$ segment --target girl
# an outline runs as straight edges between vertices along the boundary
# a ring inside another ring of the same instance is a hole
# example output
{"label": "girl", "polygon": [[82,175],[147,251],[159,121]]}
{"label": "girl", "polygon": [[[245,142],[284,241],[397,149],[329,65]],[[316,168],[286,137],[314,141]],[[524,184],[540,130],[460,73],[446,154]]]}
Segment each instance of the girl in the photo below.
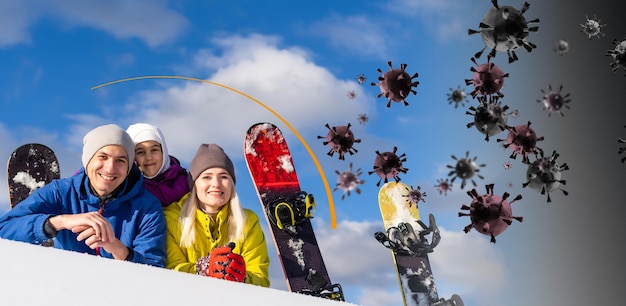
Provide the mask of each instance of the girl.
{"label": "girl", "polygon": [[172,203],[177,201],[190,190],[188,172],[181,166],[179,161],[174,157],[169,155],[164,136],[158,127],[147,123],[137,123],[127,127],[127,132],[131,137],[135,145],[135,162],[142,172],[144,177],[143,183],[144,187],[157,197],[161,202],[162,207],[165,207]]}

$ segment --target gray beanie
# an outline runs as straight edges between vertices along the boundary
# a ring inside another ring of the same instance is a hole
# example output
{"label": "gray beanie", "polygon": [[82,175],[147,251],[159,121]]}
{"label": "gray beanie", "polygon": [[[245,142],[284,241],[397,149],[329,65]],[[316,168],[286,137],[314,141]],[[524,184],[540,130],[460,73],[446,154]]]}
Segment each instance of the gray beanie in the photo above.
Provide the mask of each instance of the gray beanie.
{"label": "gray beanie", "polygon": [[199,175],[206,170],[210,168],[219,167],[225,169],[231,176],[234,182],[236,182],[234,167],[233,163],[229,157],[225,153],[221,147],[216,144],[201,144],[190,164],[189,172],[190,172],[193,182],[195,182]]}
{"label": "gray beanie", "polygon": [[135,146],[133,141],[126,131],[120,127],[114,124],[107,124],[95,128],[86,134],[83,139],[83,145],[82,164],[86,169],[89,162],[98,150],[107,145],[118,145],[123,147],[126,151],[129,159],[128,168],[129,173],[133,165],[135,154]]}

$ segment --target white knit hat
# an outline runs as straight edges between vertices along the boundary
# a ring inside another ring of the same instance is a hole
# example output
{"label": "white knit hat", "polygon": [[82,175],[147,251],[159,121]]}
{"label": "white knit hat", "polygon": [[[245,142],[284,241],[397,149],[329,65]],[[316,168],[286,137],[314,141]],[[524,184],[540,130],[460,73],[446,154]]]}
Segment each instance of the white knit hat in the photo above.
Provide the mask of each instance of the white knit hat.
{"label": "white knit hat", "polygon": [[129,159],[128,172],[132,169],[135,154],[134,151],[135,146],[132,140],[126,131],[117,125],[113,124],[108,124],[106,125],[98,126],[86,134],[83,139],[83,145],[82,164],[86,169],[89,162],[98,150],[107,145],[118,145],[123,147],[126,151]]}
{"label": "white knit hat", "polygon": [[129,126],[126,131],[129,134],[135,145],[142,142],[151,140],[158,142],[161,146],[163,157],[163,161],[161,167],[155,175],[150,177],[146,176],[146,178],[151,179],[155,177],[165,171],[170,167],[170,160],[168,151],[165,139],[160,129],[153,125],[146,123],[137,123]]}

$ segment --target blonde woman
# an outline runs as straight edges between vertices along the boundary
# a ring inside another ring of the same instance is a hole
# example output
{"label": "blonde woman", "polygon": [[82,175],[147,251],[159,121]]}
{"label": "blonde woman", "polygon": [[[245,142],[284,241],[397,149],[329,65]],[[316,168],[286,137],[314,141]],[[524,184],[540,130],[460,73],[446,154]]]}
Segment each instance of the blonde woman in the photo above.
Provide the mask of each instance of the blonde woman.
{"label": "blonde woman", "polygon": [[167,234],[166,245],[167,253],[166,268],[206,276],[269,287],[269,278],[268,273],[269,259],[266,241],[260,225],[258,216],[252,211],[242,207],[235,188],[236,179],[233,162],[217,144],[201,144],[191,163],[189,169],[193,183],[191,191],[176,202],[164,209],[167,226]]}

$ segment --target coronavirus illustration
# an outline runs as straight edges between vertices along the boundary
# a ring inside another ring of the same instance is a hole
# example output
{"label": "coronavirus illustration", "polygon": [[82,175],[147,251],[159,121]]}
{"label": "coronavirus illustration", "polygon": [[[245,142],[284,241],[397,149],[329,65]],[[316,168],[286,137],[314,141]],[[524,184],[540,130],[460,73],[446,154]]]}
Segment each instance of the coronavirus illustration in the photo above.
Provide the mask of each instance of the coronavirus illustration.
{"label": "coronavirus illustration", "polygon": [[584,23],[580,24],[581,28],[580,33],[587,35],[589,40],[591,40],[593,36],[594,37],[598,37],[606,35],[602,32],[602,27],[606,25],[607,24],[601,24],[599,19],[594,15],[594,17],[590,19],[587,15],[586,17],[586,21]]}
{"label": "coronavirus illustration", "polygon": [[556,43],[555,44],[553,50],[561,56],[562,56],[568,53],[570,49],[569,42],[565,40],[561,39]]}
{"label": "coronavirus illustration", "polygon": [[417,92],[412,88],[418,86],[420,82],[412,80],[418,77],[418,73],[414,73],[412,76],[405,71],[407,64],[401,64],[399,68],[393,68],[391,61],[388,61],[389,71],[383,72],[380,68],[376,70],[382,75],[378,77],[378,83],[372,82],[371,85],[379,87],[381,92],[377,97],[379,98],[383,96],[389,100],[385,106],[389,108],[392,102],[403,102],[405,106],[409,103],[405,100],[411,92],[415,95]]}
{"label": "coronavirus illustration", "polygon": [[352,100],[357,99],[355,98],[359,95],[355,92],[357,91],[352,90],[347,93],[347,95],[348,99]]}
{"label": "coronavirus illustration", "polygon": [[548,117],[550,117],[552,113],[557,113],[564,117],[562,110],[564,108],[570,109],[569,103],[571,102],[569,93],[565,94],[561,93],[563,86],[561,85],[555,90],[553,90],[551,85],[548,85],[548,90],[546,91],[543,89],[540,90],[542,94],[542,98],[536,101],[543,104],[543,111],[548,110]]}
{"label": "coronavirus illustration", "polygon": [[471,223],[463,229],[466,234],[473,228],[480,233],[491,237],[490,242],[495,244],[496,240],[495,237],[499,235],[506,230],[513,220],[523,222],[523,217],[519,216],[513,216],[511,204],[518,200],[522,199],[522,195],[518,194],[512,201],[508,201],[510,194],[505,191],[502,196],[494,195],[494,184],[488,184],[486,187],[486,194],[479,195],[475,188],[466,193],[473,199],[469,205],[463,204],[461,210],[469,211],[469,213],[459,212],[459,217],[470,216]]}
{"label": "coronavirus illustration", "polygon": [[367,79],[365,75],[363,74],[358,74],[356,78],[356,79],[359,84],[363,84]]}
{"label": "coronavirus illustration", "polygon": [[465,79],[466,85],[473,85],[474,89],[470,93],[473,99],[478,95],[489,95],[496,94],[500,97],[505,96],[500,92],[504,85],[504,78],[509,76],[509,74],[502,71],[498,66],[491,62],[491,57],[487,56],[487,63],[481,64],[477,64],[476,58],[472,57],[471,60],[476,66],[469,69],[474,73],[471,79]]}
{"label": "coronavirus illustration", "polygon": [[491,96],[478,96],[479,104],[477,107],[471,106],[465,114],[474,116],[474,121],[467,123],[467,128],[475,127],[481,134],[485,135],[485,140],[489,142],[489,137],[498,134],[506,129],[508,115],[506,111],[510,108],[506,105],[502,106],[498,96],[491,95]]}
{"label": "coronavirus illustration", "polygon": [[413,188],[413,186],[410,186],[410,189],[408,186],[407,189],[408,193],[402,196],[407,198],[406,201],[410,208],[414,204],[417,208],[420,201],[425,203],[425,201],[426,193],[421,191],[421,187],[417,185],[417,188]]}
{"label": "coronavirus illustration", "polygon": [[497,142],[505,141],[502,147],[509,148],[513,151],[509,158],[516,159],[517,154],[522,156],[522,162],[526,164],[530,163],[528,156],[530,153],[534,153],[537,157],[543,150],[537,146],[537,142],[544,140],[544,136],[538,137],[534,129],[530,127],[531,123],[529,120],[527,124],[506,127],[509,131],[508,135],[506,139],[497,139]]}
{"label": "coronavirus illustration", "polygon": [[564,163],[560,165],[556,161],[559,155],[556,151],[553,151],[552,155],[548,157],[544,157],[543,152],[538,159],[529,164],[526,174],[527,181],[522,184],[522,187],[528,187],[539,192],[543,195],[547,194],[547,203],[551,202],[550,192],[559,189],[563,192],[564,195],[568,195],[567,191],[561,189],[561,185],[565,185],[566,181],[561,179],[562,171],[569,170],[568,164]]}
{"label": "coronavirus illustration", "polygon": [[510,161],[507,161],[503,163],[503,168],[506,170],[510,170],[512,166],[512,165]]}
{"label": "coronavirus illustration", "polygon": [[460,104],[463,108],[465,102],[470,102],[468,101],[466,92],[459,86],[456,89],[450,88],[450,93],[447,94],[449,103],[450,104],[454,103],[454,108],[456,109]]}
{"label": "coronavirus illustration", "polygon": [[[626,139],[620,138],[618,138],[618,143],[623,144],[624,144],[623,146],[618,149],[618,154],[622,155],[622,154],[626,153]],[[626,160],[626,156],[625,156],[621,158],[621,162],[624,163]],[[626,128],[626,124],[624,127]]]}
{"label": "coronavirus illustration", "polygon": [[525,2],[520,10],[508,5],[498,5],[498,0],[492,0],[493,7],[488,10],[479,24],[478,30],[468,29],[468,35],[480,33],[485,46],[480,51],[475,54],[476,59],[480,57],[486,48],[491,48],[490,56],[495,57],[496,51],[507,52],[509,64],[519,59],[514,51],[522,46],[526,51],[530,52],[537,46],[528,41],[530,32],[536,32],[539,26],[529,26],[540,21],[538,18],[533,20],[527,21],[524,14],[530,6],[529,2]]}
{"label": "coronavirus illustration", "polygon": [[325,139],[322,145],[327,145],[331,148],[327,154],[332,157],[336,153],[338,154],[340,160],[345,160],[345,153],[352,155],[358,151],[352,146],[356,143],[360,143],[362,139],[357,139],[354,135],[350,128],[352,124],[348,123],[347,125],[343,126],[336,126],[332,127],[328,124],[324,125],[330,130],[326,136],[318,136],[318,139]]}
{"label": "coronavirus illustration", "polygon": [[358,186],[366,182],[358,177],[363,173],[360,168],[353,172],[353,165],[351,162],[349,165],[349,169],[342,172],[335,170],[335,172],[337,175],[337,183],[333,191],[340,189],[345,192],[341,196],[342,201],[346,196],[350,196],[352,191],[354,191],[358,194],[362,193]]}
{"label": "coronavirus illustration", "polygon": [[442,194],[447,196],[447,192],[450,191],[451,193],[453,187],[451,182],[450,182],[448,178],[444,178],[446,179],[437,179],[437,182],[438,184],[434,186],[438,191],[440,195]]}
{"label": "coronavirus illustration", "polygon": [[366,113],[362,113],[357,116],[357,120],[360,124],[364,124],[368,122],[369,118]]}
{"label": "coronavirus illustration", "polygon": [[610,63],[610,67],[611,67],[613,72],[615,72],[621,67],[624,71],[626,77],[626,39],[621,41],[614,39],[613,44],[615,45],[614,49],[607,50],[606,55],[612,58],[614,62]]}
{"label": "coronavirus illustration", "polygon": [[386,184],[391,177],[397,182],[401,181],[400,180],[399,173],[407,173],[408,169],[403,166],[403,162],[406,162],[406,154],[396,155],[397,147],[393,147],[393,151],[391,151],[380,153],[380,151],[375,151],[376,156],[373,167],[373,171],[368,172],[369,175],[376,173],[380,178],[375,186],[379,186],[383,179]]}
{"label": "coronavirus illustration", "polygon": [[469,157],[470,153],[467,150],[465,158],[458,158],[454,155],[450,156],[456,161],[455,165],[447,165],[447,168],[453,169],[448,174],[448,176],[453,176],[450,182],[453,183],[457,178],[461,179],[461,189],[465,188],[467,180],[470,180],[475,187],[476,183],[474,179],[474,175],[475,176],[481,179],[484,177],[479,174],[480,168],[485,167],[485,164],[476,165],[477,155],[473,158]]}

